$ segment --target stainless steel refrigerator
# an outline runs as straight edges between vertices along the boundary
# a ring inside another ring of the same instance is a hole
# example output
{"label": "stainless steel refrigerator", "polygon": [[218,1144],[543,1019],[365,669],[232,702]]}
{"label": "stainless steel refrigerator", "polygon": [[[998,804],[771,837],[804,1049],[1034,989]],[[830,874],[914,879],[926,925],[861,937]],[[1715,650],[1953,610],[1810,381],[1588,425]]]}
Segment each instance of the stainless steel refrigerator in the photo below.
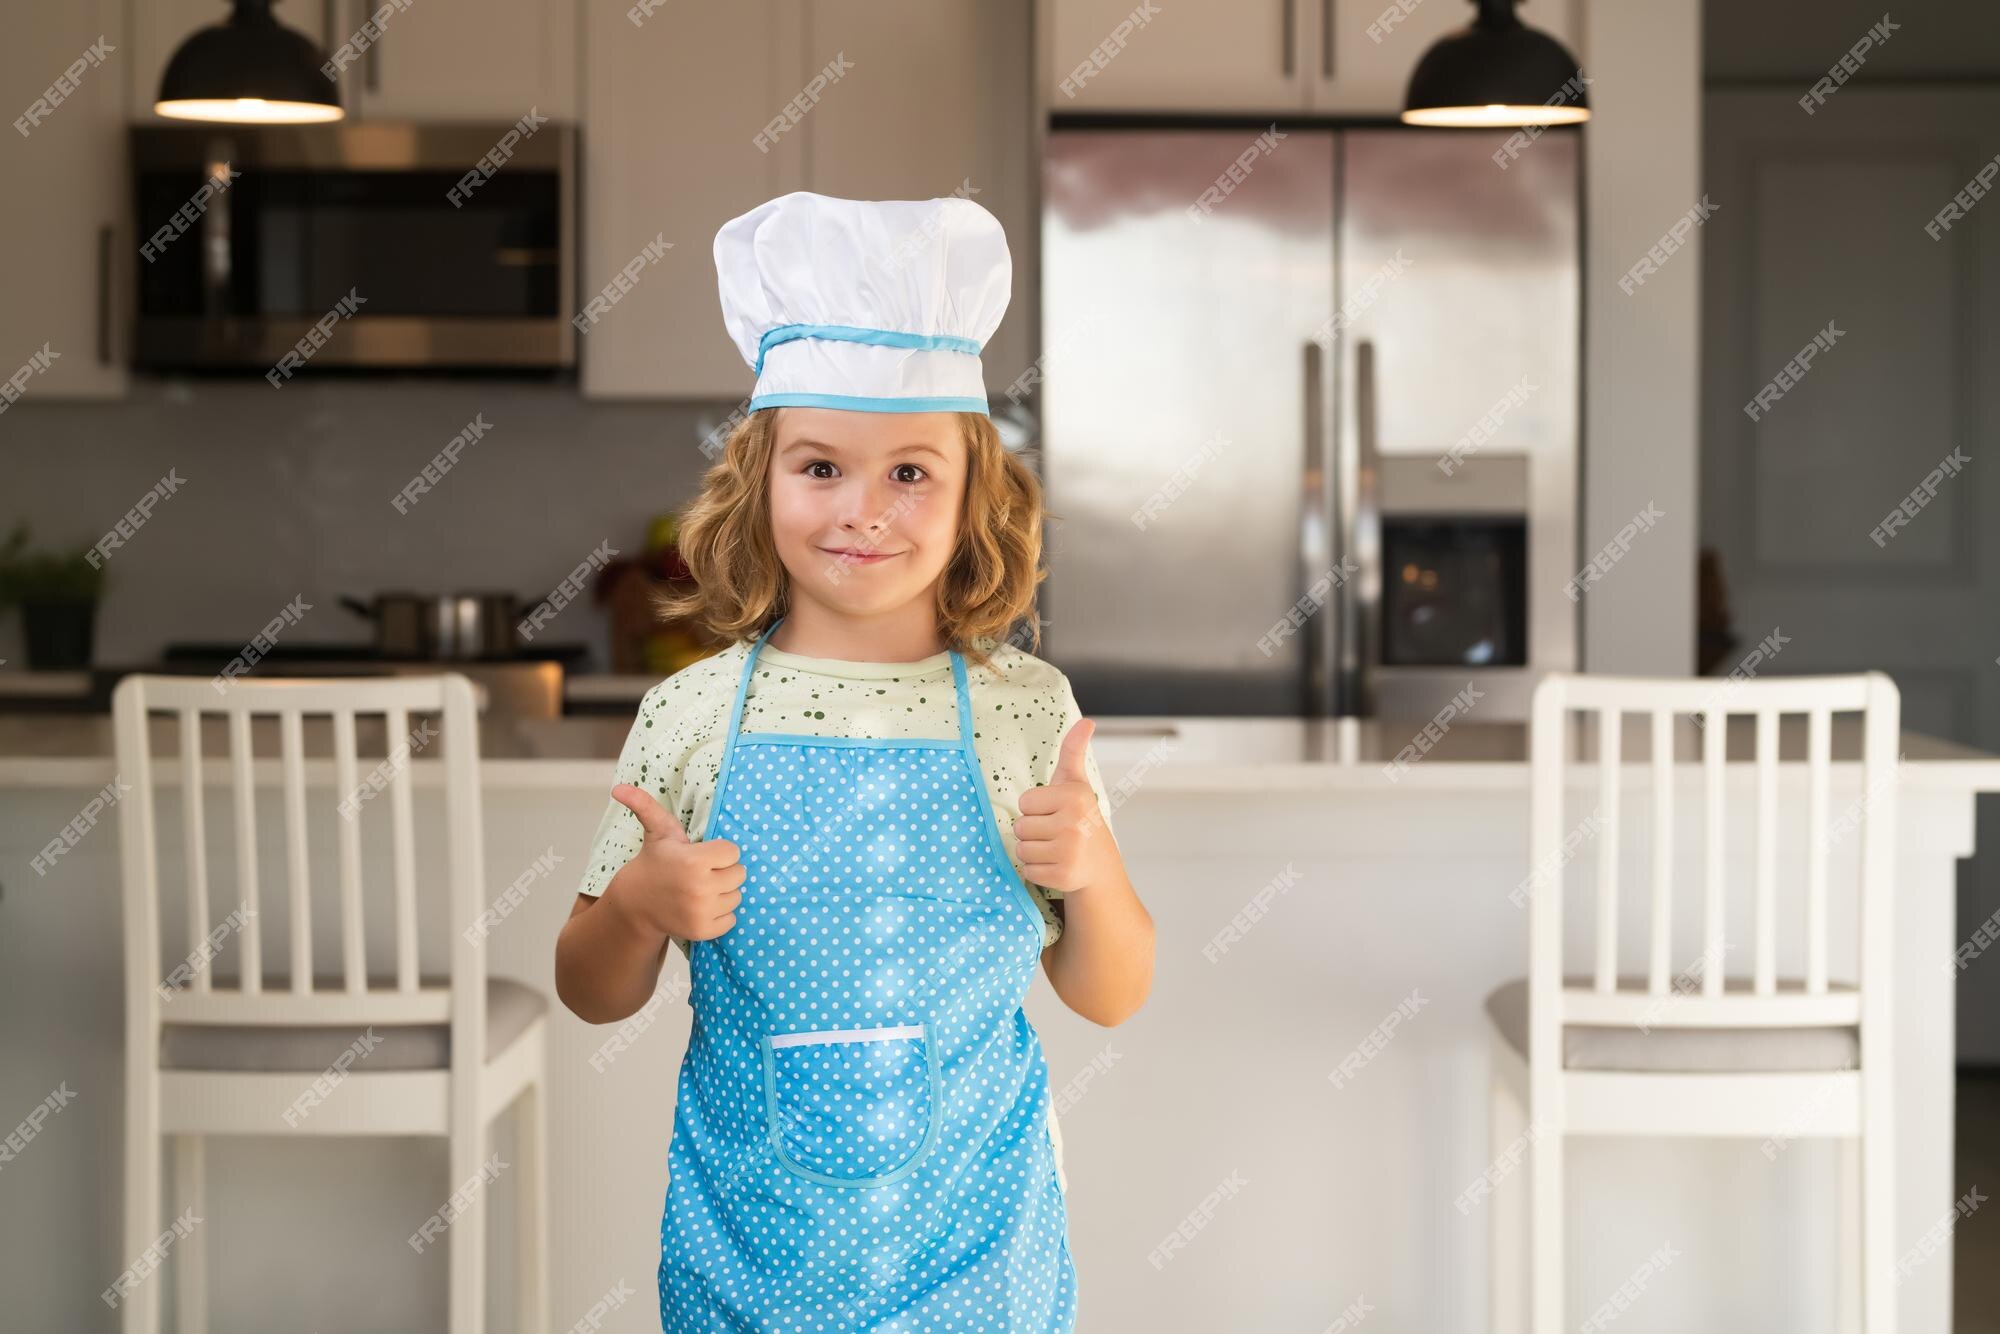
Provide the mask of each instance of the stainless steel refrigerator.
{"label": "stainless steel refrigerator", "polygon": [[1577,666],[1578,602],[1564,588],[1578,572],[1580,137],[1568,129],[1510,141],[1510,131],[1145,124],[1053,127],[1049,134],[1043,204],[1040,464],[1051,515],[1042,653],[1068,673],[1087,710],[1108,714],[1427,717],[1472,684],[1484,718],[1521,718],[1538,674]]}

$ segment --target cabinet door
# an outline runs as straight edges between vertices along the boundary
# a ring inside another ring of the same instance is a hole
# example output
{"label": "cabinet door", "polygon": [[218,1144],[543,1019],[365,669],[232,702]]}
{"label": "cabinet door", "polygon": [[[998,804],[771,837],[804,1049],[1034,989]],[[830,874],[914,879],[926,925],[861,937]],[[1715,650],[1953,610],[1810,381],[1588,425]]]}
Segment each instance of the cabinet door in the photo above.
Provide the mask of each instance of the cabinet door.
{"label": "cabinet door", "polygon": [[[1476,12],[1468,0],[1423,0],[1413,6],[1393,0],[1297,0],[1302,7],[1301,24],[1309,106],[1315,110],[1344,113],[1397,114],[1402,110],[1410,76],[1420,59],[1438,38],[1471,24]],[[1576,53],[1575,0],[1524,0],[1517,12],[1523,24],[1548,34]]]}
{"label": "cabinet door", "polygon": [[20,398],[115,396],[125,388],[123,327],[128,303],[118,298],[131,283],[135,253],[126,215],[123,50],[127,40],[120,0],[73,0],[65,4],[28,6],[16,15],[0,48],[0,86],[9,90],[13,123],[0,150],[0,167],[17,187],[0,217],[0,251],[9,258],[0,268],[0,382],[25,371]]}
{"label": "cabinet door", "polygon": [[1027,7],[1009,0],[941,5],[932,0],[818,0],[807,11],[803,83],[830,68],[848,67],[798,122],[804,150],[801,188],[837,197],[877,200],[925,199],[961,193],[994,214],[1007,234],[1014,260],[1014,287],[1009,310],[981,358],[989,387],[1008,385],[1028,364],[1035,216],[1031,90],[1032,40]]}
{"label": "cabinet door", "polygon": [[[589,396],[742,398],[754,380],[723,328],[712,249],[715,233],[726,220],[799,185],[800,135],[758,138],[800,90],[798,27],[780,0],[736,0],[728,4],[661,5],[635,25],[625,4],[588,4],[582,34],[588,77],[583,88],[584,243],[578,305],[604,294],[607,305],[578,340],[582,387]],[[629,264],[637,265],[622,294],[613,284]],[[646,249],[659,238],[672,246],[654,260]]]}
{"label": "cabinet door", "polygon": [[[414,0],[405,7],[389,6],[377,36],[345,70],[342,79],[353,81],[347,104],[367,119],[488,120],[511,123],[534,109],[541,115],[567,120],[575,116],[575,12],[573,0]],[[385,7],[380,0],[329,0],[341,9],[334,46],[353,39],[367,17]],[[612,4],[613,16],[623,23],[627,6]]]}
{"label": "cabinet door", "polygon": [[1049,24],[1042,59],[1044,101],[1052,111],[1105,109],[1287,111],[1304,106],[1309,53],[1304,49],[1299,10],[1318,0],[1047,0]]}
{"label": "cabinet door", "polygon": [[[388,0],[281,0],[274,12],[281,23],[309,37],[328,58],[352,41],[357,52],[340,65],[341,100],[351,116],[379,119],[516,121],[532,107],[541,115],[570,120],[575,114],[575,0],[414,0],[401,6]],[[150,111],[167,61],[191,31],[225,20],[229,10],[223,0],[147,0],[133,7],[133,58],[128,66],[135,119],[157,121]],[[364,24],[386,8],[374,34],[364,33]]]}

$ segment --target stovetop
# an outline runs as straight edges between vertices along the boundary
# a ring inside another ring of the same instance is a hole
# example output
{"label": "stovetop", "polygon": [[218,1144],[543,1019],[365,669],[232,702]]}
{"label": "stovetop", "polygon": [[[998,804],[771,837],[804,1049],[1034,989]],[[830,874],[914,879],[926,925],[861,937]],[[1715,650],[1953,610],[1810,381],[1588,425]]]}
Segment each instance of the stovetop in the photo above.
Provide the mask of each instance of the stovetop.
{"label": "stovetop", "polygon": [[[581,643],[522,644],[513,655],[476,658],[425,659],[407,656],[385,657],[371,643],[355,641],[276,642],[259,654],[259,662],[295,664],[305,662],[350,663],[411,662],[435,662],[442,666],[465,663],[556,662],[571,669],[588,659],[589,647]],[[216,671],[246,651],[243,643],[188,641],[168,644],[163,650],[160,667],[167,670],[184,670],[206,666]]]}

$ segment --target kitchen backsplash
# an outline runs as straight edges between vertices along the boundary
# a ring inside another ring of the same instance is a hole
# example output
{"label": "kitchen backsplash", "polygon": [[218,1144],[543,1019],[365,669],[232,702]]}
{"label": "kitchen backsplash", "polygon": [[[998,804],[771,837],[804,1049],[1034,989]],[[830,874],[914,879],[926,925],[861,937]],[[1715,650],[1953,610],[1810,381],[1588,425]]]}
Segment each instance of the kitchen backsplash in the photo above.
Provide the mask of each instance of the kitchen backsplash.
{"label": "kitchen backsplash", "polygon": [[[310,607],[295,633],[303,640],[366,643],[371,627],[339,604],[339,595],[386,591],[507,590],[538,599],[606,542],[619,553],[637,552],[650,518],[687,500],[708,464],[699,432],[722,421],[736,404],[587,402],[567,385],[523,381],[346,378],[301,381],[274,391],[263,379],[142,382],[121,402],[16,404],[0,424],[6,479],[0,487],[0,533],[27,518],[35,549],[96,544],[151,492],[150,514],[107,558],[108,583],[97,621],[95,660],[116,666],[150,661],[169,641],[247,638],[299,597]],[[584,597],[564,608],[550,637],[591,644],[596,668],[604,665],[603,612]],[[25,665],[18,614],[0,612],[0,671]],[[411,486],[430,467],[429,490]],[[439,459],[456,437],[455,460]]]}

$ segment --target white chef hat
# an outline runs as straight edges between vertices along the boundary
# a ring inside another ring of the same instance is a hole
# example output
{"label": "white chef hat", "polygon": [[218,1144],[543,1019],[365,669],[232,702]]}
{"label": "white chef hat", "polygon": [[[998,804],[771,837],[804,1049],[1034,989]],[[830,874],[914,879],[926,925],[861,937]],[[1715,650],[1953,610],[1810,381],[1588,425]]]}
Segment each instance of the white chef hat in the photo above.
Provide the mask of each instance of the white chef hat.
{"label": "white chef hat", "polygon": [[991,212],[962,196],[903,201],[858,201],[799,191],[779,196],[724,224],[713,242],[722,310],[728,334],[758,377],[748,407],[811,406],[874,412],[989,411],[979,354],[1002,319],[1011,291],[1011,262],[1003,229]]}

